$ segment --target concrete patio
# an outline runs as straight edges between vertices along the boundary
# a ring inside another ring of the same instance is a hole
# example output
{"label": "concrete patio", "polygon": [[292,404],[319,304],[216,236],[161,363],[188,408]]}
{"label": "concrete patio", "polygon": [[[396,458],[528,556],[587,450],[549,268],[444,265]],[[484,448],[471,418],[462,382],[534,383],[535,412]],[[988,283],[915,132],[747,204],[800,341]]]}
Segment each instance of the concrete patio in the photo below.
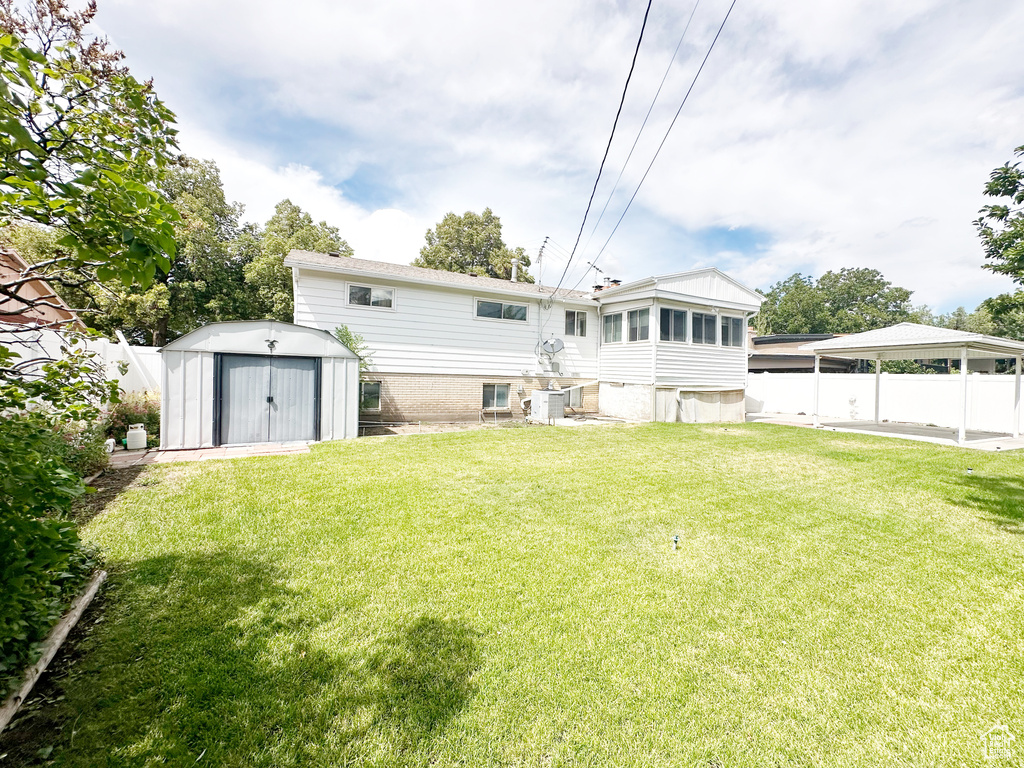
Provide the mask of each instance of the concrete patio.
{"label": "concrete patio", "polygon": [[928,425],[898,422],[848,421],[823,421],[820,427],[814,427],[812,415],[798,414],[756,413],[745,416],[748,422],[768,423],[841,432],[870,434],[945,445],[951,445],[975,450],[990,451],[1004,451],[1024,449],[1024,437],[1014,439],[1010,434],[973,430],[966,430],[964,443],[958,443],[958,429]]}

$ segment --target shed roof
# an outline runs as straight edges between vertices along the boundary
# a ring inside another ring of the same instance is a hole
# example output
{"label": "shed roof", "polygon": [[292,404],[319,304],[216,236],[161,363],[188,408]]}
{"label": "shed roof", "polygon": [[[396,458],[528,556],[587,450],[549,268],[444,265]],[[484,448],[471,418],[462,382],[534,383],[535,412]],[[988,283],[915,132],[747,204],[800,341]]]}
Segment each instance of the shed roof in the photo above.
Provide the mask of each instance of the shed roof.
{"label": "shed roof", "polygon": [[[284,262],[287,267],[303,267],[344,274],[353,274],[386,279],[400,279],[412,282],[475,289],[519,295],[530,295],[538,297],[552,297],[553,288],[535,283],[518,282],[454,272],[349,257],[335,256],[296,249],[289,252]],[[559,289],[554,297],[588,300],[592,297],[587,292]]]}
{"label": "shed roof", "polygon": [[274,320],[259,320],[255,321],[227,321],[212,323],[197,329],[165,345],[160,351],[193,351],[261,355],[358,358],[358,356],[328,331]]}
{"label": "shed roof", "polygon": [[852,359],[875,359],[879,360],[957,358],[965,348],[969,358],[1006,358],[1024,354],[1024,342],[1015,340],[968,332],[913,323],[901,323],[893,326],[835,338],[801,346],[799,350]]}

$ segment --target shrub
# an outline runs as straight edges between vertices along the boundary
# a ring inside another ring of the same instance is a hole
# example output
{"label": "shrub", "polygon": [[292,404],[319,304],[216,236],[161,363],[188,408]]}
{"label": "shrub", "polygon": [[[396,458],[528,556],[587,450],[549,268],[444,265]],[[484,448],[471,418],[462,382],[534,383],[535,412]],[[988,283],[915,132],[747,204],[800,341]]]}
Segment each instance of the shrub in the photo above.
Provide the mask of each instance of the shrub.
{"label": "shrub", "polygon": [[97,565],[97,553],[80,542],[76,525],[65,518],[71,504],[85,489],[79,477],[59,456],[53,427],[37,413],[6,414],[0,421],[0,586],[4,598],[0,601],[0,698],[17,682],[21,669],[35,657],[38,646],[60,615],[65,604]]}
{"label": "shrub", "polygon": [[38,651],[38,645],[56,621],[69,597],[77,592],[97,563],[96,552],[82,544],[75,525],[67,517],[74,499],[86,491],[80,477],[68,463],[72,455],[84,462],[96,443],[91,434],[68,443],[63,434],[67,424],[92,424],[99,416],[98,404],[116,395],[116,387],[106,380],[102,361],[72,340],[61,346],[61,357],[38,364],[35,360],[23,361],[19,352],[0,344],[0,697],[6,693]]}
{"label": "shrub", "polygon": [[82,422],[64,422],[55,427],[55,453],[74,471],[83,478],[99,472],[107,467],[109,459],[105,444],[106,437],[102,424]]}
{"label": "shrub", "polygon": [[131,424],[140,423],[144,425],[151,444],[159,444],[160,416],[160,402],[152,393],[133,392],[123,396],[121,402],[114,404],[109,408],[103,423],[103,434],[108,438],[113,438],[119,442],[124,439]]}

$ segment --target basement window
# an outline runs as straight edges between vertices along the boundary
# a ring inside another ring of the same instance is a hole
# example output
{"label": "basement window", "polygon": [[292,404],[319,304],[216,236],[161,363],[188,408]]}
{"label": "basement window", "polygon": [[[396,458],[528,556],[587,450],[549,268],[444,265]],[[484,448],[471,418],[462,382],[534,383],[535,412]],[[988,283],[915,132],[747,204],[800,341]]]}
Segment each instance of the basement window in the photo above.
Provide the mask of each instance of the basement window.
{"label": "basement window", "polygon": [[350,305],[384,308],[393,308],[394,289],[355,285],[349,285],[348,294],[348,301]]}
{"label": "basement window", "polygon": [[509,393],[509,384],[483,384],[483,408],[487,410],[508,409]]}
{"label": "basement window", "polygon": [[587,313],[583,311],[566,310],[565,315],[565,336],[573,336],[582,337],[586,336],[586,321]]}
{"label": "basement window", "polygon": [[381,381],[364,381],[360,383],[360,411],[380,411],[381,405]]}
{"label": "basement window", "polygon": [[527,322],[527,306],[518,304],[482,300],[478,300],[476,306],[476,316],[481,318],[490,319],[509,320],[523,322]]}

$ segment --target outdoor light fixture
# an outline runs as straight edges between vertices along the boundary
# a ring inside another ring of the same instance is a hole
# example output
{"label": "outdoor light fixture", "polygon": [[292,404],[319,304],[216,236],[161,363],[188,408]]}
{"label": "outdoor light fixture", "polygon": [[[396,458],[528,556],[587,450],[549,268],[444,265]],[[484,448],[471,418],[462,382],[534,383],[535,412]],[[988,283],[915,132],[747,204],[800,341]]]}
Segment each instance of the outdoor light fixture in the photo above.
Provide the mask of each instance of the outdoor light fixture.
{"label": "outdoor light fixture", "polygon": [[277,344],[277,340],[267,339],[265,341],[271,353],[273,353],[275,348]]}
{"label": "outdoor light fixture", "polygon": [[676,535],[673,538],[673,548],[674,550],[678,550],[679,537],[680,536]]}

